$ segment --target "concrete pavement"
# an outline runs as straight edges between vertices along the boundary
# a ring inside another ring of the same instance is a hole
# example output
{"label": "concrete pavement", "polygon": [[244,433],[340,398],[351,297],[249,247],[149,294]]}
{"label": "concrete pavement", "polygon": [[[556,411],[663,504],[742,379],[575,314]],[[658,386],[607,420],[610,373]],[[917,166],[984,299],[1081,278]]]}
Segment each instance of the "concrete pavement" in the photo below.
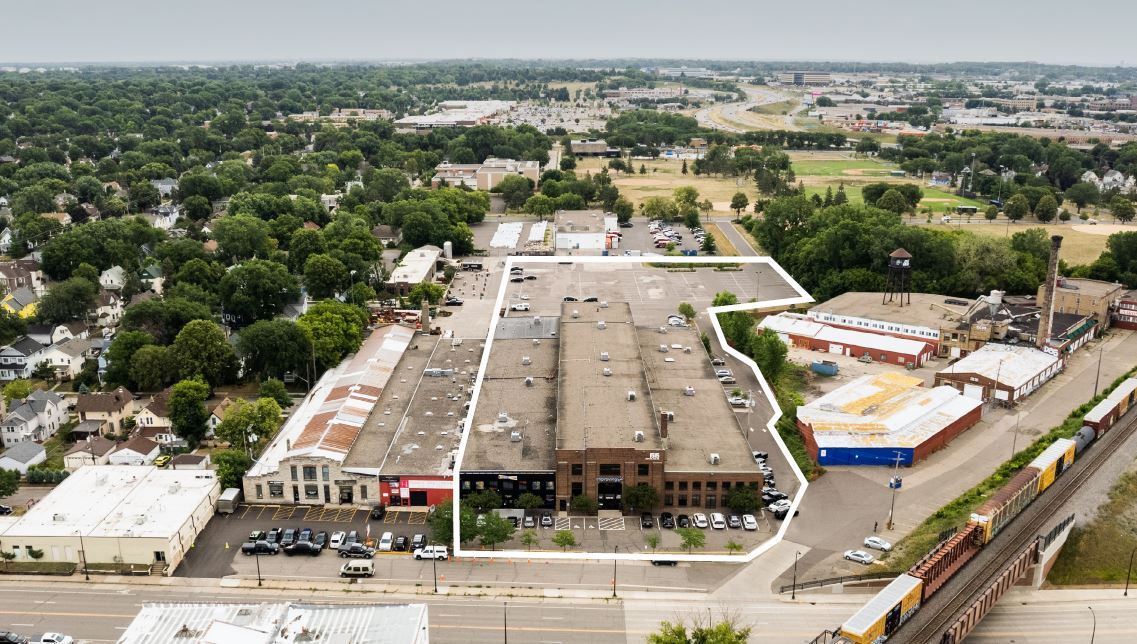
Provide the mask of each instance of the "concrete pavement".
{"label": "concrete pavement", "polygon": [[749,242],[730,221],[716,221],[715,224],[719,230],[734,246],[740,256],[759,256],[759,254]]}

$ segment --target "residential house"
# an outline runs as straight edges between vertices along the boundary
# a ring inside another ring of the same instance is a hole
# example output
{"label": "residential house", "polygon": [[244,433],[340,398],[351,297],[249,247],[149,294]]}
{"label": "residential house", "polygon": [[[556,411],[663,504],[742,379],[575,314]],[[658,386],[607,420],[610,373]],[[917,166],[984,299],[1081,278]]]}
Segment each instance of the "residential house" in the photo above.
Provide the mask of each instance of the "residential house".
{"label": "residential house", "polygon": [[29,378],[38,365],[46,348],[44,345],[26,336],[22,336],[9,345],[0,349],[0,380],[12,380],[20,378],[25,379]]}
{"label": "residential house", "polygon": [[101,211],[94,205],[87,202],[80,204],[80,208],[84,211],[87,221],[98,221],[101,217]]}
{"label": "residential house", "polygon": [[123,305],[121,296],[114,292],[107,290],[102,290],[96,298],[95,307],[95,313],[96,323],[99,327],[106,328],[116,326],[123,313]]}
{"label": "residential house", "polygon": [[158,206],[144,217],[153,227],[163,230],[169,231],[176,225],[176,221],[180,216],[180,210],[177,205],[169,204],[164,204]]}
{"label": "residential house", "polygon": [[5,447],[28,441],[41,442],[53,436],[67,419],[66,405],[61,397],[50,391],[37,389],[11,410],[0,424],[0,432]]}
{"label": "residential house", "polygon": [[5,293],[10,293],[21,287],[30,288],[34,293],[42,295],[45,291],[43,275],[38,262],[32,259],[23,259],[0,263],[0,285]]}
{"label": "residential house", "polygon": [[27,326],[27,336],[46,346],[59,343],[74,338],[85,339],[89,337],[89,332],[84,322],[76,320],[70,322],[52,325],[48,324],[31,324]]}
{"label": "residential house", "polygon": [[384,246],[392,244],[396,245],[401,241],[402,237],[400,232],[396,230],[393,226],[385,224],[380,224],[373,227],[372,232],[373,236]]}
{"label": "residential house", "polygon": [[58,222],[63,227],[69,227],[72,223],[72,218],[70,214],[66,212],[52,212],[48,213],[41,213],[40,216],[45,219],[50,219]]}
{"label": "residential house", "polygon": [[305,221],[303,224],[303,228],[306,230],[316,231],[321,230],[321,226],[317,223],[313,221]]}
{"label": "residential house", "polygon": [[131,439],[119,445],[117,449],[109,455],[108,464],[113,465],[152,465],[154,460],[160,455],[160,446],[152,440],[140,436]]}
{"label": "residential house", "polygon": [[139,426],[131,435],[132,438],[137,437],[142,437],[155,442],[161,447],[173,446],[178,447],[185,446],[186,442],[178,437],[169,426],[149,426],[143,427]]}
{"label": "residential house", "polygon": [[216,240],[210,239],[203,242],[203,248],[206,253],[215,253],[218,249],[218,244]]}
{"label": "residential house", "polygon": [[197,454],[181,454],[172,458],[169,464],[170,468],[176,470],[204,470],[210,468],[211,460],[208,454],[199,455]]}
{"label": "residential house", "polygon": [[170,197],[177,186],[177,180],[172,178],[161,178],[163,179],[151,180],[150,182],[158,191],[160,195],[163,199]]}
{"label": "residential house", "polygon": [[68,206],[77,201],[75,196],[66,192],[62,192],[55,195],[53,199],[53,204],[57,210],[66,210]]}
{"label": "residential house", "polygon": [[38,298],[30,288],[25,287],[21,287],[7,293],[0,302],[0,306],[9,313],[24,319],[32,318],[37,314],[37,308]]}
{"label": "residential house", "polygon": [[126,278],[124,269],[120,266],[116,265],[105,270],[100,274],[99,281],[100,286],[104,289],[118,291],[122,289],[125,284]]}
{"label": "residential house", "polygon": [[164,284],[164,278],[162,268],[157,265],[150,265],[140,270],[139,277],[144,291],[151,291],[158,295],[162,295]]}
{"label": "residential house", "polygon": [[64,456],[64,467],[69,471],[73,471],[85,466],[107,465],[109,461],[109,456],[117,446],[115,442],[101,436],[97,436],[78,441]]}
{"label": "residential house", "polygon": [[224,419],[226,412],[232,405],[233,401],[227,397],[224,398],[209,408],[210,416],[207,422],[207,435],[212,436],[217,428]]}
{"label": "residential house", "polygon": [[49,364],[54,371],[57,380],[70,380],[79,375],[87,359],[93,358],[97,352],[97,347],[95,342],[89,339],[69,338],[45,348],[41,362]]}
{"label": "residential house", "polygon": [[0,253],[7,254],[11,249],[13,237],[13,232],[9,227],[5,227],[0,233]]}
{"label": "residential house", "polygon": [[103,421],[99,420],[87,420],[79,423],[70,431],[71,439],[77,441],[93,440],[95,438],[102,436]]}
{"label": "residential house", "polygon": [[46,451],[43,446],[34,442],[23,442],[12,446],[0,454],[0,469],[15,470],[19,471],[25,477],[30,467],[42,463],[46,460]]}
{"label": "residential house", "polygon": [[167,428],[172,427],[172,423],[169,417],[168,403],[171,392],[170,388],[153,395],[149,403],[136,415],[136,424],[140,427],[163,427]]}
{"label": "residential house", "polygon": [[76,403],[75,410],[81,422],[90,420],[101,421],[103,425],[102,429],[103,433],[119,433],[122,429],[122,421],[127,417],[133,414],[133,395],[122,386],[111,392],[80,394]]}

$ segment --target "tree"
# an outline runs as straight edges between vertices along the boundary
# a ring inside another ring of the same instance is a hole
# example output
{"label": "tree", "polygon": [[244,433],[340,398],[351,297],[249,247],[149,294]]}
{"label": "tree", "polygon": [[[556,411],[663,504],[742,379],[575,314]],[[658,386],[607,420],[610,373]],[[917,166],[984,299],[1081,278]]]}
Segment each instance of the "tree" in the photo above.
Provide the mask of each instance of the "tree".
{"label": "tree", "polygon": [[231,488],[241,488],[243,477],[254,462],[244,451],[233,449],[212,453],[211,460],[216,466],[217,476],[222,489]]}
{"label": "tree", "polygon": [[1133,220],[1135,215],[1135,208],[1133,202],[1120,195],[1116,195],[1110,202],[1109,206],[1116,220],[1124,222],[1128,222]]}
{"label": "tree", "polygon": [[525,201],[523,209],[527,212],[536,216],[538,221],[542,221],[547,217],[553,215],[556,209],[556,203],[553,199],[543,194],[537,194],[530,197]]}
{"label": "tree", "polygon": [[625,486],[623,490],[623,502],[625,507],[634,508],[640,511],[650,511],[658,505],[660,500],[658,493],[654,487],[645,483],[641,483],[632,487]]}
{"label": "tree", "polygon": [[752,629],[739,627],[728,621],[724,621],[717,624],[695,624],[690,630],[684,625],[664,621],[661,625],[660,632],[649,634],[646,640],[648,644],[747,644]]}
{"label": "tree", "polygon": [[239,398],[226,410],[224,418],[214,431],[218,437],[239,448],[253,447],[255,453],[259,445],[274,436],[280,425],[281,407],[273,398],[263,397],[251,402]]}
{"label": "tree", "polygon": [[999,211],[998,207],[994,205],[989,205],[986,209],[984,214],[985,218],[989,221],[994,221],[998,217]]}
{"label": "tree", "polygon": [[237,362],[235,353],[222,330],[216,323],[206,320],[195,320],[188,323],[178,334],[174,342],[169,348],[167,357],[171,372],[178,378],[185,379],[200,376],[212,386],[233,382],[235,378]]}
{"label": "tree", "polygon": [[424,299],[431,304],[436,304],[440,302],[445,293],[445,287],[437,284],[423,282],[412,287],[406,296],[406,299],[412,306],[417,307],[421,305]]}
{"label": "tree", "polygon": [[732,197],[730,204],[731,209],[735,210],[736,215],[740,215],[742,210],[746,209],[749,204],[749,200],[745,193],[737,192]]}
{"label": "tree", "polygon": [[326,254],[316,254],[309,256],[304,266],[304,282],[310,296],[315,299],[327,299],[342,291],[347,284],[349,277],[347,267],[340,261]]}
{"label": "tree", "polygon": [[748,487],[740,486],[735,486],[725,495],[724,504],[738,514],[746,514],[751,513],[758,509],[760,500],[754,490]]}
{"label": "tree", "polygon": [[839,185],[837,191],[834,196],[833,205],[840,205],[848,203],[848,197],[844,190],[843,185]]}
{"label": "tree", "polygon": [[1042,196],[1034,208],[1035,217],[1041,222],[1046,223],[1054,220],[1057,215],[1058,205],[1056,199],[1049,193]]}
{"label": "tree", "polygon": [[479,539],[483,546],[488,546],[492,551],[495,545],[506,542],[511,539],[516,529],[512,523],[500,515],[492,512],[484,515],[482,524],[479,529]]}
{"label": "tree", "polygon": [[750,342],[748,353],[754,360],[763,376],[770,383],[777,383],[781,374],[785,368],[788,349],[784,342],[779,338],[777,333],[770,329],[764,329],[761,334],[755,334]]}
{"label": "tree", "polygon": [[235,262],[257,257],[264,258],[275,245],[268,223],[258,218],[247,215],[237,215],[221,218],[217,223],[213,235],[218,245],[217,256],[224,261]]}
{"label": "tree", "polygon": [[205,434],[209,415],[204,403],[209,398],[209,386],[202,380],[197,378],[180,381],[173,386],[168,403],[168,412],[173,428],[177,435],[192,445],[197,443]]}
{"label": "tree", "polygon": [[673,200],[665,197],[654,196],[644,199],[641,205],[642,214],[649,219],[658,219],[666,222],[675,220],[679,215],[679,209]]}
{"label": "tree", "polygon": [[645,544],[650,547],[653,553],[655,552],[658,547],[660,543],[660,537],[659,533],[655,532],[649,532],[645,537]]}
{"label": "tree", "polygon": [[99,284],[100,273],[96,267],[86,262],[81,262],[72,273],[71,277],[76,278],[81,278],[95,284]]}
{"label": "tree", "polygon": [[1096,185],[1084,182],[1080,182],[1074,184],[1067,188],[1064,194],[1065,198],[1075,204],[1079,213],[1086,206],[1092,204],[1097,203],[1100,197],[1100,191]]}
{"label": "tree", "polygon": [[[437,505],[428,518],[432,539],[437,542],[453,546],[454,520],[453,512],[454,503],[451,498]],[[476,517],[467,504],[463,503],[460,505],[459,528],[459,539],[463,544],[474,539],[478,533],[476,522]]]}
{"label": "tree", "polygon": [[477,513],[482,514],[502,507],[502,500],[500,495],[494,490],[487,489],[482,491],[471,494],[464,498],[464,503],[466,504]]}
{"label": "tree", "polygon": [[630,221],[634,212],[634,208],[631,202],[623,197],[618,197],[613,205],[613,212],[616,214],[618,223],[625,223]]}
{"label": "tree", "polygon": [[542,507],[546,504],[543,498],[529,492],[526,492],[519,495],[513,505],[518,508],[528,510]]}
{"label": "tree", "polygon": [[535,530],[530,529],[523,532],[520,538],[521,543],[527,547],[527,549],[531,551],[533,546],[539,544],[539,538]]}
{"label": "tree", "polygon": [[282,410],[292,406],[293,402],[283,382],[275,378],[268,378],[262,381],[258,390],[258,396],[262,398],[266,398],[274,400]]}
{"label": "tree", "polygon": [[574,156],[569,155],[561,158],[559,162],[559,169],[563,171],[575,170],[577,164],[576,160]]}
{"label": "tree", "polygon": [[1004,208],[1004,213],[1007,218],[1012,221],[1018,221],[1025,217],[1030,211],[1029,203],[1026,197],[1021,194],[1016,194],[1006,201]]}
{"label": "tree", "polygon": [[579,495],[571,498],[570,503],[570,510],[578,514],[590,515],[598,513],[598,504],[596,500],[586,495]]}
{"label": "tree", "polygon": [[695,318],[697,314],[695,309],[689,302],[680,302],[677,308],[679,314],[683,316],[689,322]]}
{"label": "tree", "polygon": [[909,203],[899,191],[894,189],[890,189],[883,194],[875,203],[876,207],[893,212],[897,214],[901,214],[910,209]]}
{"label": "tree", "polygon": [[297,325],[306,335],[311,346],[311,353],[320,371],[329,368],[337,363],[343,355],[356,351],[362,343],[362,332],[368,321],[367,315],[360,307],[333,301],[324,301],[311,306],[307,312],[298,319]]}
{"label": "tree", "polygon": [[273,261],[254,259],[243,262],[225,274],[220,283],[221,302],[224,312],[241,325],[247,325],[262,319],[272,319],[279,315],[287,304],[295,300],[299,294],[299,285],[284,265]]}
{"label": "tree", "polygon": [[704,253],[713,254],[717,252],[717,243],[714,234],[707,234],[704,238],[700,248]]}
{"label": "tree", "polygon": [[21,473],[17,470],[0,469],[0,498],[11,496],[18,491],[21,479]]}
{"label": "tree", "polygon": [[561,547],[563,552],[570,547],[575,547],[577,543],[574,533],[570,530],[558,530],[554,535],[553,539],[553,543]]}
{"label": "tree", "polygon": [[523,176],[510,174],[503,178],[496,187],[496,191],[500,192],[505,202],[507,208],[515,210],[521,208],[532,193],[533,185],[533,181]]}
{"label": "tree", "polygon": [[681,170],[681,174],[683,175],[687,175],[688,173],[688,168],[686,160],[683,160],[682,163]]}
{"label": "tree", "polygon": [[307,336],[296,323],[285,319],[260,320],[243,329],[239,335],[236,348],[241,359],[246,373],[263,377],[274,376],[278,377],[290,372],[301,372],[308,364],[311,354],[311,345]]}
{"label": "tree", "polygon": [[695,528],[678,528],[674,531],[681,537],[683,547],[687,549],[689,553],[695,548],[702,548],[705,544],[705,534],[702,530]]}
{"label": "tree", "polygon": [[140,347],[130,355],[129,362],[128,379],[136,391],[147,391],[152,392],[161,390],[172,380],[167,347],[149,344]]}
{"label": "tree", "polygon": [[29,381],[22,379],[16,379],[4,386],[3,391],[4,398],[9,407],[12,408],[12,403],[18,401],[26,399],[34,390]]}
{"label": "tree", "polygon": [[731,539],[724,545],[730,554],[743,550],[743,545],[739,543],[733,539]]}
{"label": "tree", "polygon": [[209,307],[205,304],[168,296],[163,299],[151,299],[136,303],[127,308],[121,323],[122,330],[142,331],[150,335],[156,344],[170,344],[186,324],[193,320],[208,320],[212,317]]}
{"label": "tree", "polygon": [[209,200],[205,197],[198,195],[187,197],[182,203],[182,212],[190,219],[196,221],[200,221],[209,217],[212,213],[212,206]]}
{"label": "tree", "polygon": [[56,324],[85,318],[88,312],[92,308],[99,291],[97,284],[82,278],[71,278],[52,287],[39,302],[37,308],[37,317],[46,324]]}

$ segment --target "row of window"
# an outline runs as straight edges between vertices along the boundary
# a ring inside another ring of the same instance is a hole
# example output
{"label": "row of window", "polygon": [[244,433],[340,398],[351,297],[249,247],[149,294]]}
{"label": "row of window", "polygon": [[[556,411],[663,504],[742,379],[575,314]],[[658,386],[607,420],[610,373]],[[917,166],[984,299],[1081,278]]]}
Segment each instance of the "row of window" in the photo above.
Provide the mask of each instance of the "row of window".
{"label": "row of window", "polygon": [[529,482],[525,481],[501,480],[496,482],[497,485],[490,484],[488,486],[486,481],[480,480],[475,481],[463,480],[461,483],[461,490],[466,491],[474,490],[481,491],[487,489],[500,489],[504,491],[540,491],[543,489],[547,491],[555,491],[555,486],[553,481],[533,481]]}
{"label": "row of window", "polygon": [[832,322],[867,328],[918,336],[930,338],[934,339],[939,337],[939,331],[930,331],[917,328],[909,327],[893,324],[873,322],[855,318],[851,319],[829,315],[821,315],[818,319],[824,322]]}
{"label": "row of window", "polygon": [[[600,476],[622,476],[622,467],[618,464],[600,464],[598,467]],[[578,463],[570,464],[570,474],[573,476],[583,476],[583,464]],[[650,472],[650,464],[637,464],[637,476],[648,476]]]}
{"label": "row of window", "polygon": [[[268,486],[269,498],[283,498],[284,494],[284,486],[282,482],[269,481]],[[319,485],[304,485],[304,497],[307,499],[319,499]],[[264,499],[264,490],[262,484],[257,483],[255,487],[256,499]],[[359,485],[360,499],[366,500],[368,498],[367,485]],[[325,485],[325,495],[329,496],[330,488]],[[341,488],[348,488],[351,486],[337,486]]]}
{"label": "row of window", "polygon": [[705,499],[705,504],[701,504],[702,498],[700,494],[694,493],[690,494],[680,493],[677,496],[678,502],[673,504],[674,496],[670,493],[665,493],[663,499],[663,503],[665,507],[692,507],[697,508],[714,509],[718,507],[718,498],[716,494],[706,494]]}
{"label": "row of window", "polygon": [[[664,486],[665,493],[670,492],[676,489],[680,492],[684,492],[688,491],[697,492],[703,491],[712,492],[718,491],[720,482],[716,481],[708,481],[704,483],[700,481],[692,481],[689,485],[687,481],[678,481],[677,486],[675,481],[665,481]],[[732,488],[732,481],[721,481],[721,488],[724,493],[728,491]],[[753,483],[748,484],[744,481],[733,482],[733,487],[754,487]]]}
{"label": "row of window", "polygon": [[[317,480],[317,466],[302,466],[302,470],[303,480],[308,481],[313,481]],[[330,467],[327,465],[321,465],[320,470],[321,478],[318,480],[326,481],[330,481]],[[291,475],[291,480],[298,481],[298,466],[293,465],[290,467]]]}

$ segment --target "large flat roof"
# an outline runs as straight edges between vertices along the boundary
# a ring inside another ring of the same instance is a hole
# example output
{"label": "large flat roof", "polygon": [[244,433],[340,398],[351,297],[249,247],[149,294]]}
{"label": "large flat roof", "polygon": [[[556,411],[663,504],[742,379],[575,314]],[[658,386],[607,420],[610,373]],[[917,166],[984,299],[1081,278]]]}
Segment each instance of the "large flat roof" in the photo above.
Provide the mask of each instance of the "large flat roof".
{"label": "large flat roof", "polygon": [[1104,297],[1115,292],[1119,293],[1125,289],[1120,283],[1082,278],[1071,278],[1065,277],[1059,279],[1056,286],[1057,290],[1070,292],[1097,298]]}
{"label": "large flat roof", "polygon": [[[634,448],[658,450],[662,448],[655,419],[630,308],[626,302],[614,302],[605,308],[582,306],[578,303],[562,303],[560,331],[560,371],[557,420],[557,449],[580,450],[591,448]],[[636,431],[644,433],[644,442],[634,442]],[[629,392],[634,393],[634,400],[629,400]]]}
{"label": "large flat roof", "polygon": [[3,531],[4,538],[25,536],[30,537],[61,536],[81,534],[85,537],[143,537],[167,539],[176,534],[208,497],[220,493],[218,481],[213,471],[160,469],[152,466],[129,466],[100,465],[80,467]]}
{"label": "large flat roof", "polygon": [[1059,361],[1058,357],[1032,347],[987,343],[945,369],[941,370],[938,374],[974,373],[1016,389],[1028,383],[1039,374],[1047,370]]}
{"label": "large flat roof", "polygon": [[791,313],[781,313],[765,317],[759,325],[761,328],[774,330],[775,332],[814,338],[821,341],[867,348],[879,351],[888,351],[905,355],[918,355],[926,349],[926,343],[922,341],[831,326],[824,323],[818,323],[803,315]]}
{"label": "large flat roof", "polygon": [[424,281],[442,254],[442,250],[438,247],[427,245],[408,252],[392,272],[387,283],[419,283]]}
{"label": "large flat roof", "polygon": [[[811,307],[810,312],[821,312],[854,317],[922,326],[937,329],[944,323],[955,323],[975,303],[972,299],[925,293],[910,293],[910,306],[906,298],[904,307],[899,306],[897,301],[882,303],[882,294],[875,292],[847,292]],[[952,311],[958,315],[952,316],[947,312]]]}

